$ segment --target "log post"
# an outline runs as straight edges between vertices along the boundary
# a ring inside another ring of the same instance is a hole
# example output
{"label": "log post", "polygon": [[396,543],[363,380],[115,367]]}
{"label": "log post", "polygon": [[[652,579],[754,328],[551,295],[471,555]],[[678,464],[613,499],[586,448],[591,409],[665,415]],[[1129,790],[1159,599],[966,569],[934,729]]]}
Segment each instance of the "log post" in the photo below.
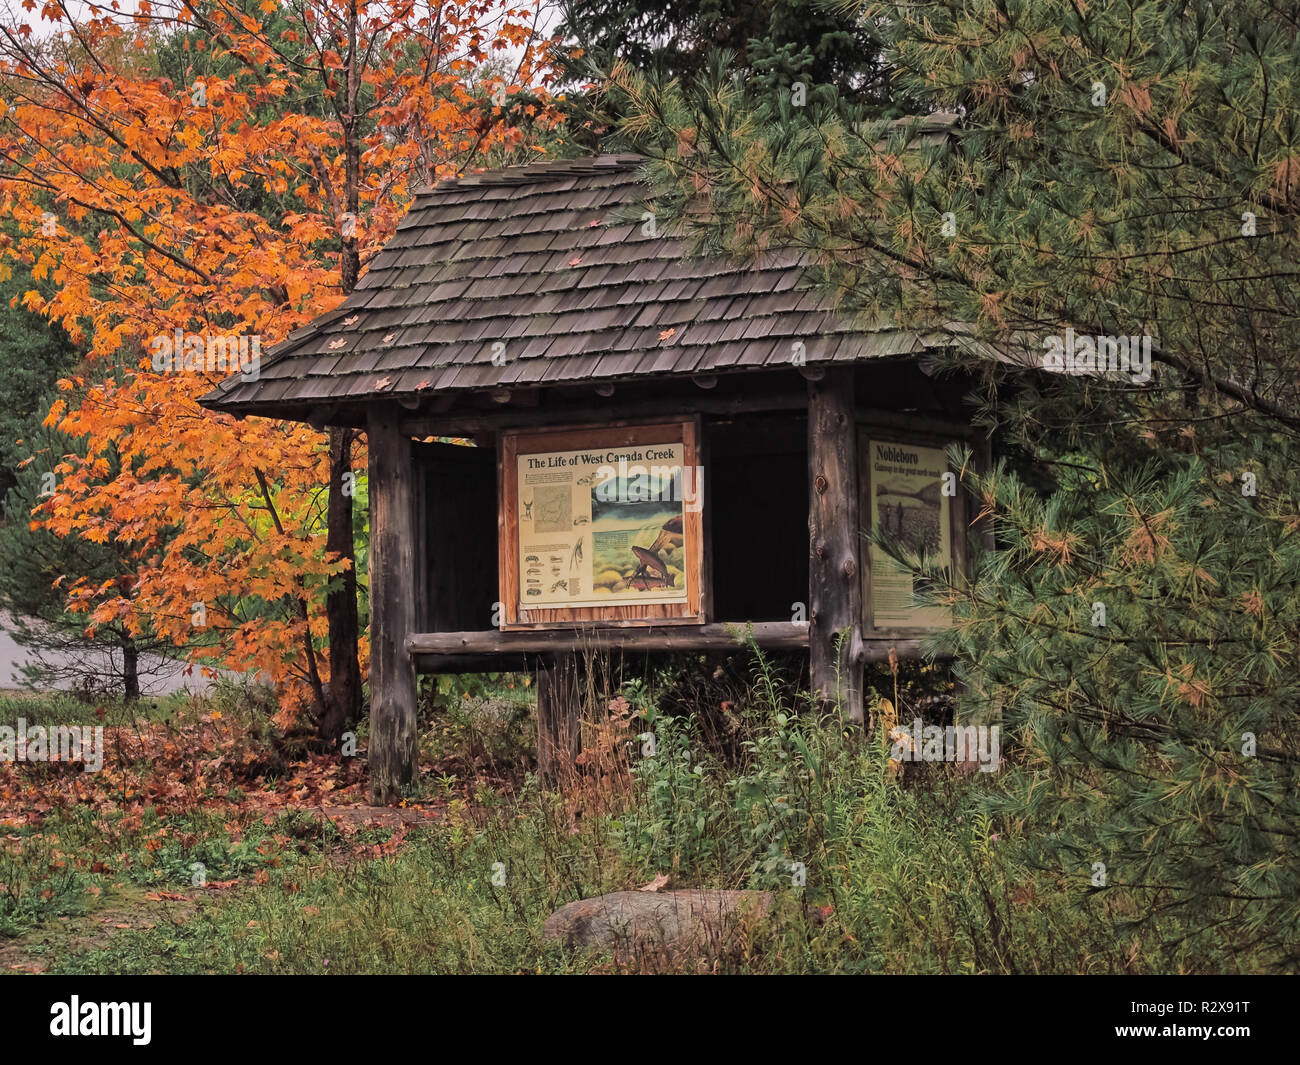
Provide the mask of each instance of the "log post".
{"label": "log post", "polygon": [[577,655],[573,652],[546,656],[539,665],[537,672],[537,692],[538,762],[539,774],[545,782],[552,784],[563,781],[566,774],[571,772],[581,751],[581,704]]}
{"label": "log post", "polygon": [[864,720],[862,688],[860,546],[858,475],[858,449],[852,368],[836,367],[809,381],[808,449],[810,493],[809,516],[810,552],[809,587],[810,658],[812,687],[827,712],[839,708],[850,722],[861,725]]}
{"label": "log post", "polygon": [[418,779],[416,710],[417,694],[415,666],[406,648],[407,637],[416,630],[414,474],[411,442],[399,429],[396,406],[372,407],[368,423],[369,481],[371,532],[369,564],[371,655],[370,668],[371,712],[368,760],[371,802],[380,805],[402,798]]}

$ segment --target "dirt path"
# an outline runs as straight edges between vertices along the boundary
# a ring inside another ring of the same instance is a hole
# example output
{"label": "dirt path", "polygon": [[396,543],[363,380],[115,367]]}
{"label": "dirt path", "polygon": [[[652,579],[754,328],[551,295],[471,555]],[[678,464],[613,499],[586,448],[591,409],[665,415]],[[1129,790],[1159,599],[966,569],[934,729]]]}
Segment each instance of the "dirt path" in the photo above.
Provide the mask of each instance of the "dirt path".
{"label": "dirt path", "polygon": [[[110,887],[87,914],[56,918],[13,939],[0,939],[0,973],[44,973],[73,954],[105,948],[119,931],[150,931],[160,926],[177,928],[198,912],[197,899],[227,897],[232,892],[223,884],[181,891],[169,891],[129,884]],[[303,807],[303,812],[356,828],[385,827],[399,829],[435,823],[442,813],[443,807],[421,806],[395,808],[357,805]],[[343,860],[355,860],[355,853],[342,856]],[[238,890],[237,881],[228,885]]]}
{"label": "dirt path", "polygon": [[43,973],[72,954],[105,948],[113,936],[124,930],[152,930],[161,925],[177,927],[196,912],[195,903],[187,897],[168,898],[133,885],[112,888],[95,908],[83,915],[59,917],[14,939],[0,939],[0,973]]}

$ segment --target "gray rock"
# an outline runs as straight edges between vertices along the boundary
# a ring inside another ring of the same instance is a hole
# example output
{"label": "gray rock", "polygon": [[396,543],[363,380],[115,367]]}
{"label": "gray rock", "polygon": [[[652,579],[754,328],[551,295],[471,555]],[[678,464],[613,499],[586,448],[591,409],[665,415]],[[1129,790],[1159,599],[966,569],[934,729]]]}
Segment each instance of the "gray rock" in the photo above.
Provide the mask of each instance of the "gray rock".
{"label": "gray rock", "polygon": [[768,891],[692,889],[656,892],[626,891],[571,902],[552,914],[542,928],[546,938],[560,939],[571,949],[601,950],[610,953],[619,963],[674,963],[688,956],[712,956],[724,949],[733,938],[770,910],[774,897]]}

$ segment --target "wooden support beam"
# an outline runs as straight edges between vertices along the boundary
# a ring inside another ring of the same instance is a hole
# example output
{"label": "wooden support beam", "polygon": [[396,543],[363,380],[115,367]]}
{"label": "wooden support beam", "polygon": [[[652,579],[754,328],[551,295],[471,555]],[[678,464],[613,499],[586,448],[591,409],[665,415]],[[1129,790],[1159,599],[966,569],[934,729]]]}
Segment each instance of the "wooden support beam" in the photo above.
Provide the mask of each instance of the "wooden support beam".
{"label": "wooden support beam", "polygon": [[[700,651],[725,651],[739,649],[746,641],[746,622],[638,627],[571,627],[531,630],[412,633],[405,640],[407,653],[417,656],[445,655],[452,656],[503,654],[543,654],[564,651],[595,651],[622,650],[630,652]],[[805,650],[808,644],[809,625],[795,622],[762,622],[752,624],[753,639],[761,648],[776,650]]]}
{"label": "wooden support beam", "polygon": [[[417,672],[428,674],[453,674],[535,670],[556,650],[553,646],[541,652],[513,651],[478,651],[471,653],[456,653],[440,650],[423,652],[411,651]],[[918,638],[867,638],[862,639],[857,647],[857,659],[861,665],[887,662],[891,648],[900,660],[922,658],[922,641]],[[475,633],[446,633],[442,634],[422,634],[413,638],[414,643],[428,641],[442,647],[443,642],[466,641],[473,645],[478,643]],[[732,651],[739,649],[737,644],[731,643],[722,647],[712,646],[673,649],[707,652]],[[783,645],[759,644],[770,650],[807,651],[806,627],[804,641],[798,645]],[[609,649],[628,654],[653,653],[637,647],[614,647]],[[574,639],[570,646],[583,653],[588,649],[580,640]],[[486,637],[499,634],[492,632],[480,634]],[[937,656],[942,660],[950,656]]]}
{"label": "wooden support beam", "polygon": [[417,781],[416,698],[416,673],[403,643],[415,625],[416,579],[412,442],[399,431],[399,410],[394,404],[372,407],[368,423],[370,522],[371,729],[368,757],[371,802],[381,805],[402,798]]}
{"label": "wooden support beam", "polygon": [[[541,390],[520,387],[514,390],[510,407],[491,410],[450,409],[440,414],[436,400],[431,404],[429,416],[410,415],[402,421],[402,430],[413,436],[471,436],[482,430],[494,431],[501,428],[550,427],[556,424],[556,411],[563,409],[566,424],[600,424],[623,417],[645,420],[660,416],[679,417],[683,409],[682,398],[634,400],[617,409],[604,405],[565,401],[562,409],[558,400],[539,408],[538,394]],[[804,395],[774,392],[757,395],[721,396],[714,392],[697,392],[691,399],[690,408],[703,414],[726,416],[751,413],[786,412],[804,412],[807,402]],[[527,405],[538,409],[522,410]]]}
{"label": "wooden support beam", "polygon": [[849,721],[860,725],[864,720],[862,688],[862,602],[859,570],[861,554],[858,495],[858,453],[852,366],[829,368],[821,379],[808,381],[810,581],[809,585],[810,659],[812,686],[826,710],[838,709]]}
{"label": "wooden support beam", "polygon": [[538,665],[537,680],[538,771],[543,780],[551,784],[560,783],[573,771],[576,759],[581,752],[581,731],[582,711],[578,659],[575,653],[563,653],[548,656]]}

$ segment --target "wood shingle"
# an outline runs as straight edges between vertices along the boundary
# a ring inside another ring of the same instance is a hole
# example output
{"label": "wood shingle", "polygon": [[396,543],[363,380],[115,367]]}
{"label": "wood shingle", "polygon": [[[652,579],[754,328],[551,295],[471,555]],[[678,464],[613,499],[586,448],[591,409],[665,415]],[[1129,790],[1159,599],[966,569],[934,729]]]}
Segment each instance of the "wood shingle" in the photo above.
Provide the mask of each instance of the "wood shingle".
{"label": "wood shingle", "polygon": [[440,393],[523,385],[789,366],[796,344],[803,343],[809,363],[876,358],[923,351],[923,338],[891,328],[872,330],[844,321],[802,285],[798,254],[780,249],[749,265],[686,256],[684,243],[670,233],[647,236],[636,222],[650,193],[641,178],[639,156],[607,155],[585,159],[536,164],[446,181],[417,195],[411,209],[352,294],[335,310],[316,319],[265,354],[258,381],[234,375],[201,401],[209,408],[233,413],[279,415],[296,404],[420,398]]}

